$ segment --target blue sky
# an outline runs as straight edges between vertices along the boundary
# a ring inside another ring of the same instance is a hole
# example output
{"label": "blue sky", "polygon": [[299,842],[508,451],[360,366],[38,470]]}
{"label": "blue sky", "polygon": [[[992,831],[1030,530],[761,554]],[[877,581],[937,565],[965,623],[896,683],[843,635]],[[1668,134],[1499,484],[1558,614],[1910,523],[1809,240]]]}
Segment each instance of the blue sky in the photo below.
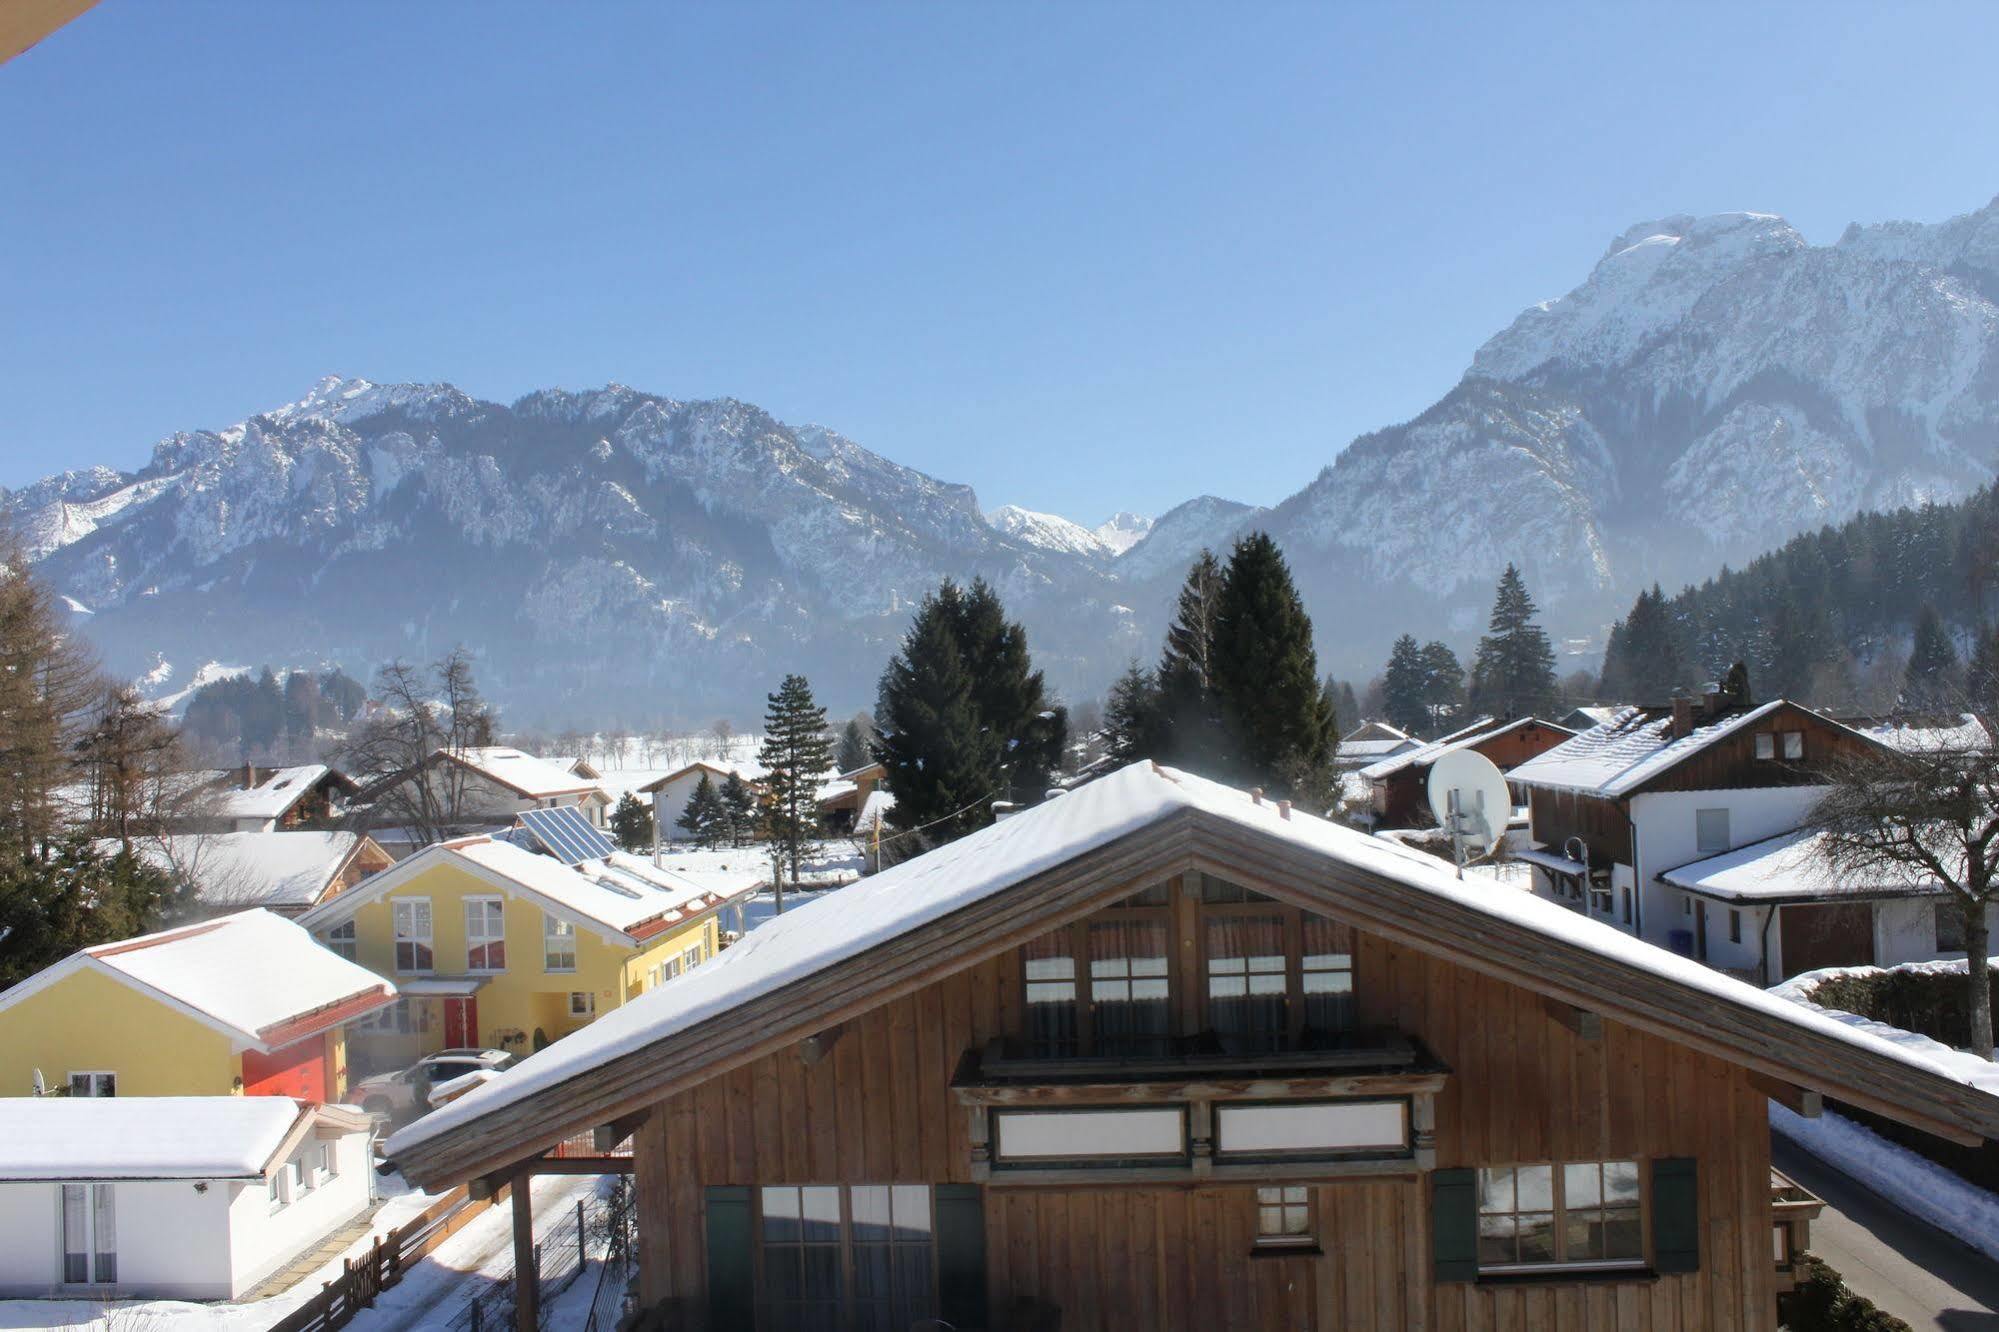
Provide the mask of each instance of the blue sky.
{"label": "blue sky", "polygon": [[1456,380],[1477,344],[1525,306],[1579,282],[1613,234],[1641,218],[1746,208],[1781,212],[1820,243],[1854,220],[1943,219],[1999,194],[1999,102],[1990,92],[1999,6],[1238,6],[1210,9],[1124,5],[775,6],[104,2],[0,71],[0,484],[97,462],[135,468],[170,430],[223,425],[297,396],[322,373],[449,381],[486,398],[617,380],[682,397],[736,395],[794,422],[823,421],[893,458],[977,487],[981,497],[1098,520],[1120,506],[1153,513],[1203,491],[1271,503],[1301,486],[1357,434],[1416,414]]}

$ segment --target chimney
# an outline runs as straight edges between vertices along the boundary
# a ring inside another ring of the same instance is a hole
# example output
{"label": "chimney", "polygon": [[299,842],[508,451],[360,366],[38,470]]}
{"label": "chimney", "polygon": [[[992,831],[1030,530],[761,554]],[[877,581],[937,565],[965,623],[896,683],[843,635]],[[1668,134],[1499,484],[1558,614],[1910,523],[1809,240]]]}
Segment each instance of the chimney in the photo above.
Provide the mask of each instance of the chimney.
{"label": "chimney", "polygon": [[1684,738],[1690,734],[1693,728],[1693,700],[1684,694],[1677,694],[1672,700],[1672,712],[1670,732],[1670,738],[1675,740]]}
{"label": "chimney", "polygon": [[246,790],[253,789],[258,783],[259,776],[257,767],[246,761],[243,768],[242,779],[242,789]]}

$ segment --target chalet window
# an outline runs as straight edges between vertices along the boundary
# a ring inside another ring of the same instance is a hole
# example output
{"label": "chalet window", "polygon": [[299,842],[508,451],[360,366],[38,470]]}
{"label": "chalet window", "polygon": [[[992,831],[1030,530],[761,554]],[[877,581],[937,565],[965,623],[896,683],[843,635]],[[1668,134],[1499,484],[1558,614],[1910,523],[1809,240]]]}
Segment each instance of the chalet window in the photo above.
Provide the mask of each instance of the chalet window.
{"label": "chalet window", "polygon": [[1776,738],[1774,733],[1763,732],[1755,735],[1754,740],[1754,750],[1755,758],[1759,760],[1773,760],[1776,755]]}
{"label": "chalet window", "polygon": [[1256,1191],[1257,1221],[1255,1244],[1256,1249],[1292,1249],[1312,1247],[1315,1243],[1310,1186],[1301,1185],[1259,1186]]}
{"label": "chalet window", "polygon": [[1634,1266],[1643,1262],[1640,1171],[1636,1161],[1611,1161],[1486,1168],[1478,1171],[1478,1265],[1480,1272],[1509,1272],[1561,1266]]}
{"label": "chalet window", "polygon": [[358,941],[356,920],[350,918],[329,929],[324,936],[325,943],[332,952],[348,961],[358,961]]}
{"label": "chalet window", "polygon": [[1730,850],[1730,811],[1726,808],[1713,809],[1700,809],[1695,811],[1697,850],[1703,854],[1717,854]]}
{"label": "chalet window", "polygon": [[334,1180],[338,1175],[337,1153],[336,1144],[328,1142],[320,1144],[318,1148],[318,1170],[322,1182]]}
{"label": "chalet window", "polygon": [[807,1186],[767,1186],[759,1189],[757,1306],[759,1327],[774,1329],[864,1328],[903,1329],[928,1321],[936,1312],[935,1230],[930,1187],[922,1185]]}
{"label": "chalet window", "polygon": [[1171,1053],[1174,1042],[1169,972],[1171,927],[1169,908],[1133,907],[1106,912],[1086,923],[1090,1011],[1095,1048],[1101,1054],[1150,1055]]}
{"label": "chalet window", "polygon": [[312,1192],[318,1182],[316,1173],[301,1157],[290,1160],[286,1166],[287,1175],[294,1183],[294,1196],[303,1196]]}
{"label": "chalet window", "polygon": [[467,945],[467,970],[471,972],[501,972],[505,970],[504,903],[501,897],[474,897],[463,900]]}
{"label": "chalet window", "polygon": [[1804,756],[1804,733],[1800,731],[1781,732],[1781,745],[1784,759],[1788,761],[1802,760]]}
{"label": "chalet window", "polygon": [[433,970],[433,932],[431,902],[426,898],[393,899],[392,915],[394,934],[395,970],[406,973],[427,973]]}
{"label": "chalet window", "polygon": [[1284,1047],[1288,1035],[1286,922],[1283,913],[1222,913],[1218,911],[1205,915],[1204,924],[1208,1022],[1229,1052],[1273,1051]]}
{"label": "chalet window", "polygon": [[1023,950],[1025,1013],[1024,1040],[1030,1049],[1043,1055],[1067,1055],[1079,1052],[1077,972],[1071,931],[1059,931],[1026,944]]}
{"label": "chalet window", "polygon": [[69,1093],[72,1098],[108,1098],[117,1096],[117,1081],[115,1072],[94,1071],[90,1072],[71,1072],[68,1076]]}
{"label": "chalet window", "polygon": [[63,1247],[63,1280],[67,1285],[110,1284],[117,1282],[117,1258],[114,1185],[109,1184],[66,1184],[61,1187],[61,1216]]}
{"label": "chalet window", "polygon": [[1731,908],[1728,913],[1729,939],[1731,943],[1740,944],[1742,940],[1742,924],[1741,911]]}
{"label": "chalet window", "polygon": [[1965,952],[1965,910],[1962,904],[1954,900],[1939,900],[1934,905],[1933,925],[1935,936],[1935,952]]}
{"label": "chalet window", "polygon": [[577,966],[575,926],[568,921],[544,912],[544,971],[554,973],[574,972]]}

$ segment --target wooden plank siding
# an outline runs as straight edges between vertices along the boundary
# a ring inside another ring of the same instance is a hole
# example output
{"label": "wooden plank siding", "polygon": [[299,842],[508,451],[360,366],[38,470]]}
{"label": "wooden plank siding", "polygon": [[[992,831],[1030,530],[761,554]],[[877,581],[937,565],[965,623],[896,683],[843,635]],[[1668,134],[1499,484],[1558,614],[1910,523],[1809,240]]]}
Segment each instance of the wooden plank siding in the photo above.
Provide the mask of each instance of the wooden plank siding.
{"label": "wooden plank siding", "polygon": [[[1597,1283],[1439,1285],[1431,1280],[1428,1177],[1360,1178],[1313,1185],[1320,1255],[1252,1256],[1255,1188],[1247,1184],[985,1188],[987,1268],[995,1324],[1016,1298],[1044,1299],[1062,1308],[1064,1332],[1123,1329],[1261,1329],[1615,1332],[1769,1329],[1775,1321],[1765,1102],[1738,1066],[1610,1020],[1592,1041],[1560,1023],[1537,993],[1378,936],[1357,932],[1355,964],[1360,1020],[1417,1035],[1454,1070],[1435,1107],[1439,1167],[1675,1156],[1697,1157],[1702,1198],[1702,1262],[1698,1273]],[[970,1134],[948,1087],[961,1054],[993,1037],[1019,1034],[1019,955],[1009,951],[848,1020],[828,1056],[809,1065],[788,1047],[654,1105],[636,1136],[643,1299],[698,1315],[705,1299],[703,1189],[715,1185],[969,1182]]]}
{"label": "wooden plank siding", "polygon": [[[1629,793],[1810,785],[1825,781],[1820,771],[1826,763],[1881,752],[1881,744],[1796,704],[1786,703],[1750,727],[1714,742]],[[1803,759],[1784,761],[1780,744],[1775,759],[1756,759],[1754,745],[1757,734],[1804,731]]]}

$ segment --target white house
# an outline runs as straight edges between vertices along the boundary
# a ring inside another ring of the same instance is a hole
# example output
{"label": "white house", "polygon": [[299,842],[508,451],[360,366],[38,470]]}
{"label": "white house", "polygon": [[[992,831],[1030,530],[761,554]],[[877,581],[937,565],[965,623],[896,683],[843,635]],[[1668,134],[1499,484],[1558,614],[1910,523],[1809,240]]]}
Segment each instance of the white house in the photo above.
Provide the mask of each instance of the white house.
{"label": "white house", "polygon": [[314,1105],[285,1097],[21,1098],[0,1100],[0,1297],[130,1297],[221,1300],[237,1298],[371,1205],[371,1120],[351,1107]]}
{"label": "white house", "polygon": [[[346,831],[279,830],[230,832],[177,832],[134,840],[133,853],[178,882],[186,884],[208,910],[261,906],[284,915],[296,915],[394,863],[387,851],[366,834]],[[109,852],[119,844],[106,838],[99,845]]]}
{"label": "white house", "polygon": [[698,760],[666,774],[639,789],[639,794],[651,796],[653,804],[655,836],[660,843],[685,838],[685,833],[676,826],[704,775],[718,789],[733,774],[748,782],[756,782],[763,774],[763,770],[755,765],[717,763],[706,760]]}
{"label": "white house", "polygon": [[399,858],[416,849],[407,830],[393,826],[399,801],[392,794],[405,784],[419,780],[419,776],[448,766],[457,770],[432,779],[434,791],[448,789],[461,831],[509,826],[521,811],[575,805],[594,826],[602,827],[607,820],[610,800],[600,785],[560,764],[507,745],[434,750],[420,765],[378,779],[360,797],[376,807],[369,828],[377,843]]}

